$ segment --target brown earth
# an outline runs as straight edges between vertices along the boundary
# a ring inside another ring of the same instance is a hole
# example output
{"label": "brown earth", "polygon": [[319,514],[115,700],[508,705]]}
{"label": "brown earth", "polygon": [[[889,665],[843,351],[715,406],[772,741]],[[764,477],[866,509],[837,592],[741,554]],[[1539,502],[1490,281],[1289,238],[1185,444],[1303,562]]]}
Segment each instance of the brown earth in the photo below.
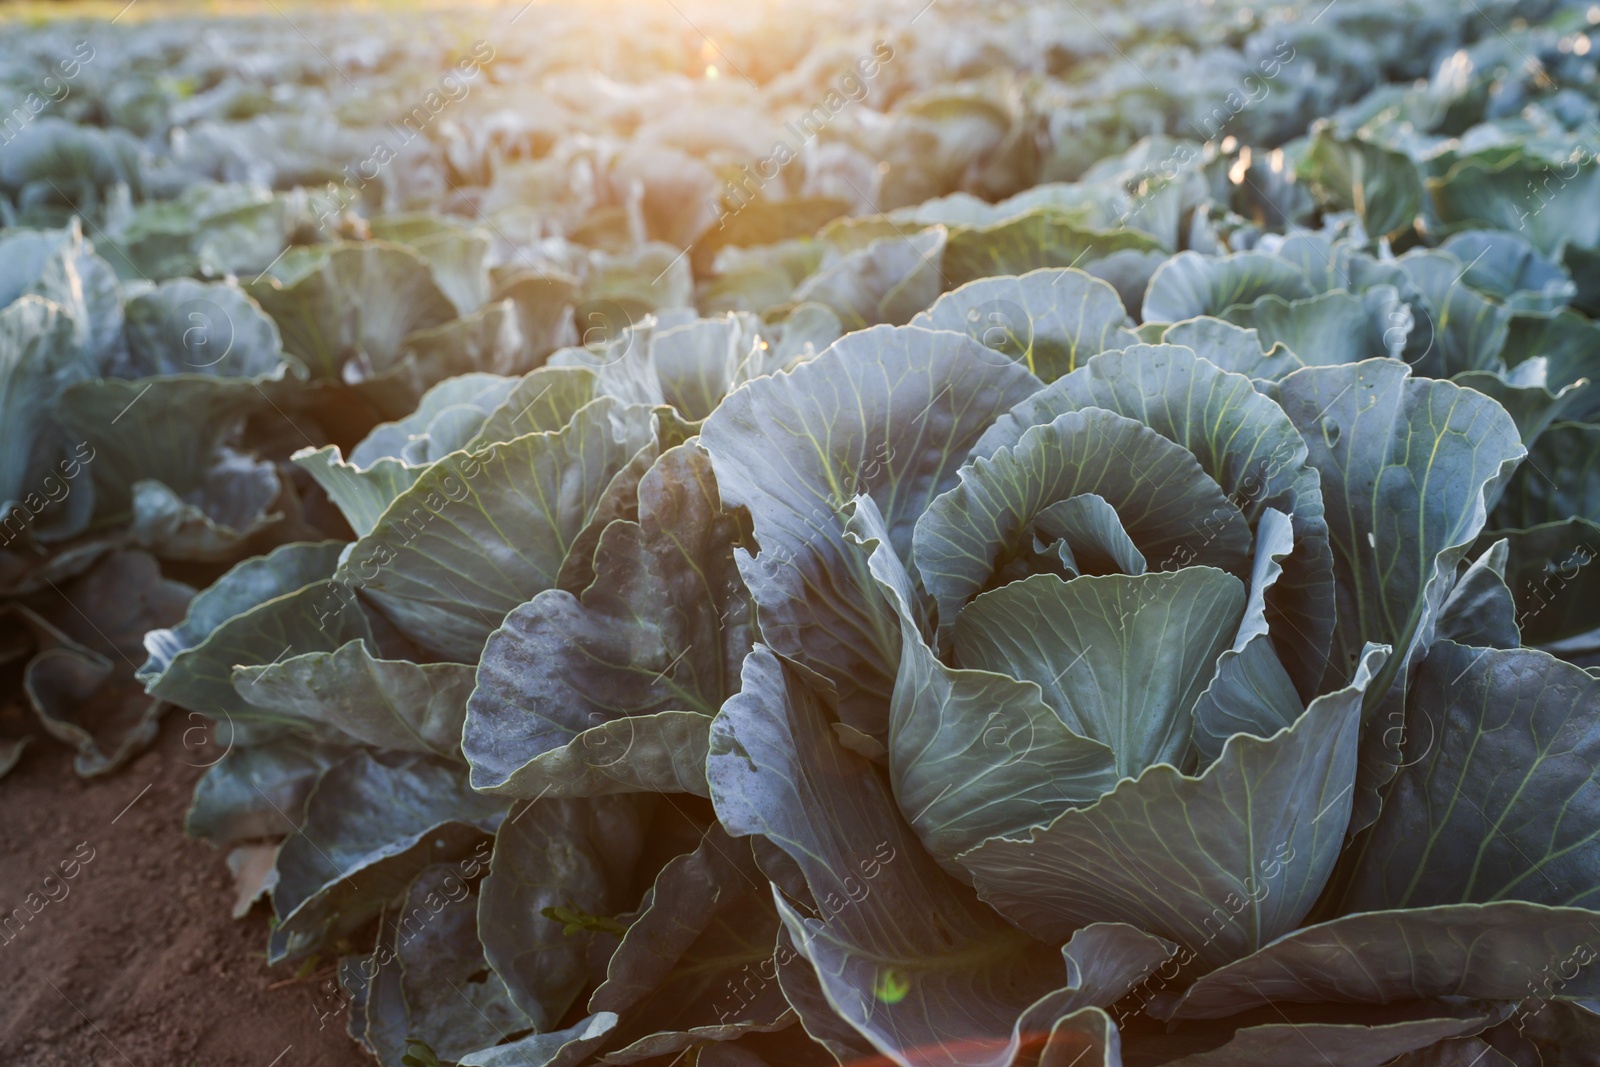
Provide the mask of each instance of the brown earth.
{"label": "brown earth", "polygon": [[183,748],[183,713],[172,712],[154,746],[121,771],[85,782],[72,774],[70,750],[44,737],[36,738],[14,770],[0,781],[0,918],[31,903],[40,910],[25,925],[0,928],[0,1066],[22,1067],[369,1067],[373,1062],[344,1033],[345,1015],[326,968],[297,978],[292,966],[269,968],[264,960],[268,909],[261,903],[242,921],[230,917],[234,888],[222,852],[184,835],[181,822],[202,762]]}

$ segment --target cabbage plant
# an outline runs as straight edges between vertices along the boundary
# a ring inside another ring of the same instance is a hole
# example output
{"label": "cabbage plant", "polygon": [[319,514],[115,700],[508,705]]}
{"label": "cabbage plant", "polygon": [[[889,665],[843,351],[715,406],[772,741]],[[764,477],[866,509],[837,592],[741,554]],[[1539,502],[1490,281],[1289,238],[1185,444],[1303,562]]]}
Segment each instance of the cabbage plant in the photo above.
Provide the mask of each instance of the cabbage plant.
{"label": "cabbage plant", "polygon": [[[453,23],[243,20],[199,34],[152,20],[133,49],[95,29],[95,60],[0,155],[0,649],[47,732],[76,747],[81,774],[111,770],[176,707],[204,771],[185,828],[229,853],[242,910],[269,902],[268,963],[337,973],[336,1020],[384,1067],[947,1065],[978,1067],[1589,1065],[1600,1045],[1595,554],[1600,537],[1593,127],[1600,118],[1588,12],[1539,0],[1477,6],[1359,1],[1291,7],[1085,4],[929,8],[885,40],[881,6],[796,11],[720,27],[686,69],[679,12],[644,11],[626,28],[549,9],[512,27],[469,12]],[[66,31],[27,31],[0,81],[28,93]],[[456,37],[484,29],[466,76]],[[848,82],[833,65],[860,43]],[[0,740],[0,774],[22,749]]]}
{"label": "cabbage plant", "polygon": [[[157,697],[222,710],[236,745],[198,791],[190,829],[223,845],[283,832],[272,957],[299,960],[398,906],[376,949],[340,964],[352,1032],[388,1063],[421,1046],[468,1064],[638,1062],[694,1051],[779,1063],[881,1056],[898,1063],[1282,1063],[1311,1042],[1337,1064],[1485,1054],[1547,1055],[1592,1033],[1590,822],[1582,805],[1594,688],[1584,669],[1522,645],[1503,543],[1479,538],[1526,452],[1513,419],[1494,399],[1387,359],[1294,370],[1273,383],[1221,368],[1238,328],[1198,319],[1171,343],[1111,347],[1044,385],[1021,358],[954,331],[878,325],[777,371],[752,372],[763,341],[734,318],[659,332],[649,323],[588,363],[440,385],[409,424],[381,427],[350,455],[303,455],[363,535],[355,544],[292,545],[238,567],[198,598],[182,626],[152,634],[144,676]],[[718,396],[704,420],[607,394],[701,396],[655,379],[658,349],[676,375]],[[410,974],[491,975],[466,1013]],[[506,529],[549,530],[520,544]]]}

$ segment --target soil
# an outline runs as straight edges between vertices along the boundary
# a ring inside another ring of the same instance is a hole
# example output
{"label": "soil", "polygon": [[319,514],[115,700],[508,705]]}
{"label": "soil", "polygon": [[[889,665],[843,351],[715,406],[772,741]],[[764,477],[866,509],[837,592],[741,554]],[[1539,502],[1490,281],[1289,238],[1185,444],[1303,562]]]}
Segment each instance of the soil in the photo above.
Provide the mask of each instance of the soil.
{"label": "soil", "polygon": [[43,737],[35,738],[14,770],[0,781],[0,919],[31,902],[39,911],[24,925],[0,929],[0,1065],[19,1067],[369,1067],[374,1063],[344,1032],[345,1017],[326,968],[296,977],[293,965],[270,969],[265,961],[269,909],[261,902],[242,920],[230,917],[235,891],[222,851],[184,835],[181,822],[200,769],[183,746],[184,718],[174,711],[151,749],[120,771],[87,782],[73,775],[70,749]]}

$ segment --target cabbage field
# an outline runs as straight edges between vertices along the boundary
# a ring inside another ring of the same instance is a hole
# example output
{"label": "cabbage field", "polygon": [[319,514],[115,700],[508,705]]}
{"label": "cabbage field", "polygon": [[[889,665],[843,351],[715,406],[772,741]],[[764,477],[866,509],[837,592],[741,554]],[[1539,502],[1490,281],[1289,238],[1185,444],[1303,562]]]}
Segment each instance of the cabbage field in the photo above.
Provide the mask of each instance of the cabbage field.
{"label": "cabbage field", "polygon": [[613,0],[370,10],[273,5],[201,14],[134,4],[0,24],[0,644],[0,684],[34,724],[0,738],[0,774],[63,743],[82,777],[114,774],[167,728],[204,767],[185,825],[272,918],[266,961],[336,972],[340,1024],[383,1067],[944,1067],[1575,1067],[1600,1064],[1600,567],[1600,5],[1542,0],[911,0]]}

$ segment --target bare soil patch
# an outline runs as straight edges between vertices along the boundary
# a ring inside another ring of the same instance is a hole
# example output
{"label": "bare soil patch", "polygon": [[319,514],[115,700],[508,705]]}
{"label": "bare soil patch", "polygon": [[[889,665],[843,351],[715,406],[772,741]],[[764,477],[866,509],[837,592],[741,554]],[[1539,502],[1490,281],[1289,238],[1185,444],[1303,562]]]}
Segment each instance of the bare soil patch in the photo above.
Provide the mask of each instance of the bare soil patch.
{"label": "bare soil patch", "polygon": [[356,1067],[372,1063],[345,1034],[340,1000],[328,990],[329,969],[296,979],[293,966],[268,968],[265,957],[269,910],[261,903],[242,921],[230,917],[234,889],[222,852],[183,834],[182,821],[194,783],[202,771],[183,747],[184,714],[172,712],[156,744],[120,772],[87,782],[74,776],[68,748],[38,737],[0,785],[0,916],[33,903],[39,913],[0,932],[0,1062],[12,1067]]}

